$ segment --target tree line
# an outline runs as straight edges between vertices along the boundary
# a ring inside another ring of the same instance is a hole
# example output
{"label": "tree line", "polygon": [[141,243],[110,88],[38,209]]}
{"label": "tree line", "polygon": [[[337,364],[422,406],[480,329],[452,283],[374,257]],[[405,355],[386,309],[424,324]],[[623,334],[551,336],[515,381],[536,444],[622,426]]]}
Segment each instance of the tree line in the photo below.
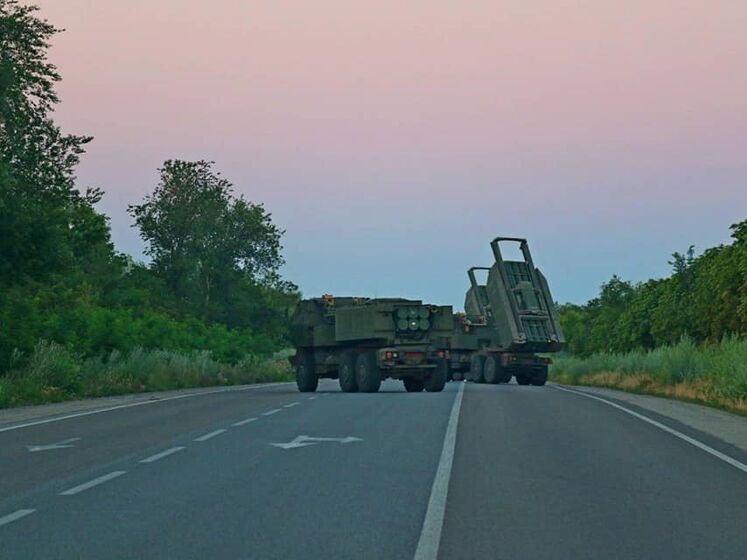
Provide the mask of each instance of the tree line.
{"label": "tree line", "polygon": [[582,305],[565,304],[559,307],[560,321],[567,340],[569,353],[583,357],[596,353],[619,353],[675,344],[684,338],[700,344],[715,343],[730,335],[741,337],[747,336],[747,219],[731,226],[731,243],[711,248],[696,256],[692,246],[684,253],[674,253],[670,262],[673,271],[669,277],[634,284],[615,276],[602,285],[599,296]]}
{"label": "tree line", "polygon": [[209,350],[216,359],[234,364],[247,354],[264,355],[286,346],[286,312],[298,297],[298,288],[280,277],[279,270],[283,263],[281,240],[283,233],[266,209],[235,194],[230,182],[215,171],[213,162],[167,160],[159,170],[159,180],[152,193],[128,209],[146,245],[150,263],[142,264],[115,250],[110,234],[109,219],[95,208],[104,193],[100,188],[79,189],[74,172],[91,137],[67,134],[53,121],[52,112],[59,100],[54,87],[62,77],[46,57],[51,38],[60,31],[37,15],[37,8],[11,0],[0,0],[0,374],[22,365],[42,339],[65,346],[81,358],[104,357],[113,351],[128,352],[137,347],[180,350]]}

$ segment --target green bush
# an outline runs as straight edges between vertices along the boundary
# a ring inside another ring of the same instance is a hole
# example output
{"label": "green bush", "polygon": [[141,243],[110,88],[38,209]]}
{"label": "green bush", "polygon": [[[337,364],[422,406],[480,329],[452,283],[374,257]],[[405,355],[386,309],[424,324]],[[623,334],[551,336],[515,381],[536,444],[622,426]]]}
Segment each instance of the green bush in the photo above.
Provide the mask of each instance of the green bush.
{"label": "green bush", "polygon": [[104,358],[78,359],[63,347],[52,342],[39,342],[24,366],[13,370],[4,378],[0,377],[0,407],[49,402],[75,398],[99,397],[136,392],[266,382],[288,381],[293,379],[287,359],[268,358],[250,354],[245,355],[235,365],[216,361],[208,351],[179,352],[164,350],[153,350],[137,347],[127,354],[114,350]]}
{"label": "green bush", "polygon": [[747,399],[747,341],[735,336],[727,336],[718,343],[707,345],[698,345],[688,338],[684,338],[674,345],[659,347],[649,351],[641,350],[619,353],[597,353],[587,357],[565,355],[555,358],[550,373],[556,378],[563,378],[573,383],[579,382],[584,377],[600,373],[615,373],[625,375],[650,374],[658,381],[664,384],[670,384],[686,382],[703,382],[708,384],[718,396],[730,399]]}

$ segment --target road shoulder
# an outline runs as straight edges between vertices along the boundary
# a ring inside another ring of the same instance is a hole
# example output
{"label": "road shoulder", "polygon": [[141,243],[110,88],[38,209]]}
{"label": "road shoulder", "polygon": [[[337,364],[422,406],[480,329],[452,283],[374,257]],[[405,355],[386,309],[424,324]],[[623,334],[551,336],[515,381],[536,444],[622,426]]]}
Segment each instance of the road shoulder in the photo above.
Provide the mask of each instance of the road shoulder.
{"label": "road shoulder", "polygon": [[26,406],[4,409],[0,409],[0,429],[23,423],[57,418],[73,414],[92,413],[130,406],[162,401],[177,398],[183,398],[218,392],[243,391],[251,389],[273,386],[287,385],[289,383],[264,383],[248,385],[221,386],[129,394],[125,395],[68,401],[47,404]]}
{"label": "road shoulder", "polygon": [[689,427],[714,437],[747,452],[747,418],[720,410],[701,405],[647,395],[643,395],[611,389],[581,386],[562,386],[569,389],[630,404],[640,408],[674,420]]}

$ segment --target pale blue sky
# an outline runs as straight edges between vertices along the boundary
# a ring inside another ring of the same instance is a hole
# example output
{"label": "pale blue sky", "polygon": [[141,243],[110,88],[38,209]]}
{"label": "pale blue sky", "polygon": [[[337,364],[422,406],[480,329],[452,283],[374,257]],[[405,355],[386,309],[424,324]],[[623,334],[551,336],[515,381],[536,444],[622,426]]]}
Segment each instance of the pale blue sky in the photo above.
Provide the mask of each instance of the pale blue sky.
{"label": "pale blue sky", "polygon": [[490,263],[489,239],[498,234],[529,237],[537,263],[548,277],[556,300],[580,302],[594,296],[600,284],[615,273],[633,281],[667,274],[669,254],[695,244],[698,250],[728,240],[728,225],[747,217],[747,2],[590,2],[368,2],[259,2],[38,0],[44,15],[67,31],[55,41],[52,57],[64,75],[58,119],[68,131],[96,136],[79,170],[80,183],[98,185],[108,193],[101,207],[110,217],[117,249],[139,256],[143,248],[124,209],[154,187],[157,166],[168,158],[211,159],[248,199],[264,203],[285,230],[285,275],[309,295],[324,293],[414,297],[461,306],[469,265]]}

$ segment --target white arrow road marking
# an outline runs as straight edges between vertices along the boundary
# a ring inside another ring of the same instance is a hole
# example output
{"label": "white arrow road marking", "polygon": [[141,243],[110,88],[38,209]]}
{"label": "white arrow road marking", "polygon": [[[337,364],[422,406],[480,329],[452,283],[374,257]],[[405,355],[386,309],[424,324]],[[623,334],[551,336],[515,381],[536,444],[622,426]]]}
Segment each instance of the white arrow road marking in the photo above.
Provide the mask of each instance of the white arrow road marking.
{"label": "white arrow road marking", "polygon": [[357,437],[349,436],[343,438],[325,437],[312,437],[305,435],[299,435],[291,441],[287,443],[271,443],[270,445],[284,449],[290,449],[314,445],[323,442],[336,442],[344,445],[353,442],[362,441],[362,439]]}
{"label": "white arrow road marking", "polygon": [[53,444],[41,445],[28,445],[26,446],[29,452],[35,452],[73,447],[72,442],[78,441],[82,438],[71,438]]}

